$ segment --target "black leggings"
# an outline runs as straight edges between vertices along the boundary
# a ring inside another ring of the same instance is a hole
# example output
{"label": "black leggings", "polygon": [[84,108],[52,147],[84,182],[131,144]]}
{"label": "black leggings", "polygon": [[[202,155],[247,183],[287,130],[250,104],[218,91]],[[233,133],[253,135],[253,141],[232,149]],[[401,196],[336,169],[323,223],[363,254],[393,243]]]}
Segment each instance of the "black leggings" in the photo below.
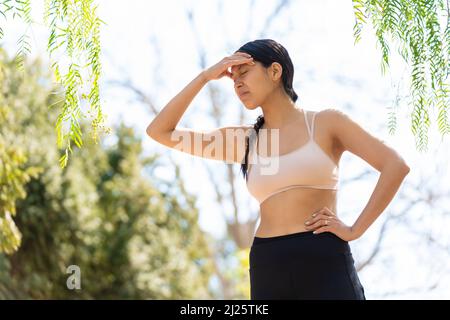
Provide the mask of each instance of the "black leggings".
{"label": "black leggings", "polygon": [[309,231],[270,237],[255,237],[249,253],[249,265],[251,299],[340,299],[365,300],[364,289],[359,280],[349,244],[331,232],[324,232],[316,235]]}

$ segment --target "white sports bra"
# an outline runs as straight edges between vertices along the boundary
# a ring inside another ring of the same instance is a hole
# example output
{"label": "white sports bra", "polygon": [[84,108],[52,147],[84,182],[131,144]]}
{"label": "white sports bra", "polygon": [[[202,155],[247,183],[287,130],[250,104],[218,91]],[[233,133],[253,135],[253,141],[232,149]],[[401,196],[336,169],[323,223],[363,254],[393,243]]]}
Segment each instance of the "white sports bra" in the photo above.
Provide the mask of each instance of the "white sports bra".
{"label": "white sports bra", "polygon": [[[323,150],[314,140],[314,121],[316,113],[313,113],[311,129],[309,125],[305,109],[304,113],[306,126],[308,131],[309,138],[308,142],[292,151],[282,155],[269,157],[260,156],[256,151],[257,139],[250,145],[249,158],[249,163],[251,163],[247,177],[247,187],[252,196],[258,200],[260,204],[270,197],[278,193],[289,189],[298,187],[337,190],[339,172],[339,167]],[[279,162],[277,166],[271,168],[277,168],[268,173],[270,167],[275,159]]]}

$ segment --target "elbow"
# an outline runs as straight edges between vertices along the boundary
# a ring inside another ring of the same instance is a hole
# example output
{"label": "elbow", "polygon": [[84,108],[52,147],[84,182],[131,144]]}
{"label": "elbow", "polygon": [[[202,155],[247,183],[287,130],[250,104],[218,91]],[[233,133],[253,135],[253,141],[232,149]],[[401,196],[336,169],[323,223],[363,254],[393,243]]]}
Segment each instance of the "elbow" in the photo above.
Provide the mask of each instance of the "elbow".
{"label": "elbow", "polygon": [[398,174],[404,176],[408,175],[410,171],[410,167],[402,157],[395,157],[395,158],[385,162],[385,164],[380,170],[380,172],[387,171],[389,171],[389,174],[393,174],[391,173]]}
{"label": "elbow", "polygon": [[146,130],[144,131],[148,133],[146,134],[151,137],[152,129],[153,128],[149,125],[148,125]]}
{"label": "elbow", "polygon": [[146,129],[146,134],[151,138],[155,140],[156,140],[155,135],[156,137],[155,131],[151,124],[149,124]]}
{"label": "elbow", "polygon": [[150,138],[152,135],[151,127],[149,124],[146,129],[146,133]]}
{"label": "elbow", "polygon": [[399,171],[400,172],[405,176],[409,174],[410,170],[410,168],[408,164],[407,164],[403,158],[400,158],[398,162],[398,167],[397,167]]}
{"label": "elbow", "polygon": [[410,168],[405,162],[404,164],[405,176],[409,174],[410,170]]}

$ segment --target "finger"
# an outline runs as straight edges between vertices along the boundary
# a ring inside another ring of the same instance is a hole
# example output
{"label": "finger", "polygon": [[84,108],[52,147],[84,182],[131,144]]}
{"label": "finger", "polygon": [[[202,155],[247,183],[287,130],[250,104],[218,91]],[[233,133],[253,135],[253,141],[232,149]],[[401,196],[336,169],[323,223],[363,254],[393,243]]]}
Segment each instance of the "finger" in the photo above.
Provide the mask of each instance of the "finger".
{"label": "finger", "polygon": [[328,216],[334,216],[335,214],[330,210],[326,207],[323,208],[317,211],[312,214],[312,218],[314,218],[319,215],[324,214]]}
{"label": "finger", "polygon": [[329,218],[323,218],[309,225],[306,225],[305,229],[306,228],[307,230],[316,229],[325,226],[330,226],[332,222]]}
{"label": "finger", "polygon": [[254,58],[248,55],[244,55],[240,54],[241,55],[235,54],[224,58],[224,61],[229,64],[230,63],[232,63],[238,61],[250,59],[252,59]]}
{"label": "finger", "polygon": [[312,213],[312,217],[314,218],[315,217],[323,212],[323,209],[320,209]]}
{"label": "finger", "polygon": [[235,52],[234,55],[242,55],[247,57],[251,57],[251,55],[245,52]]}
{"label": "finger", "polygon": [[237,55],[233,55],[229,57],[228,58],[229,61],[233,61],[243,59],[245,59],[254,58],[248,55],[239,55],[235,54]]}
{"label": "finger", "polygon": [[322,212],[315,215],[314,213],[313,215],[314,217],[309,219],[305,221],[305,224],[310,225],[311,225],[316,222],[322,219],[328,219],[332,218],[330,216],[325,214],[325,213]]}
{"label": "finger", "polygon": [[247,63],[251,64],[255,64],[252,58],[242,58],[244,59],[234,60],[233,60],[227,63],[229,65],[226,67],[231,67],[237,65],[245,64]]}
{"label": "finger", "polygon": [[251,57],[240,57],[237,59],[232,61],[234,61],[238,63],[248,63],[249,61],[253,61],[253,58]]}
{"label": "finger", "polygon": [[322,211],[327,214],[333,216],[337,215],[327,207],[326,206],[322,208]]}
{"label": "finger", "polygon": [[324,232],[328,232],[330,231],[330,227],[329,226],[326,226],[319,228],[313,231],[313,234],[319,234]]}

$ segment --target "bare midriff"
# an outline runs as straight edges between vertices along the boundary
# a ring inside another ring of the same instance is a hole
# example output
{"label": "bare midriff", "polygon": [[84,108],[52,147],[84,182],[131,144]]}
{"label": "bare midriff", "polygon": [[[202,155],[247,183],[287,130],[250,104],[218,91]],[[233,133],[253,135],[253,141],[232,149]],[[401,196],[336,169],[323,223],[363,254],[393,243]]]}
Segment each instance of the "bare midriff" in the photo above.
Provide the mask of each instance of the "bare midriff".
{"label": "bare midriff", "polygon": [[337,190],[327,189],[323,189],[305,188],[302,187],[298,188],[294,188],[280,192],[269,197],[260,204],[260,213],[261,219],[257,230],[255,234],[256,237],[271,237],[307,231],[311,231],[305,228],[305,221],[309,219],[314,212],[326,207],[336,214],[337,194]]}

